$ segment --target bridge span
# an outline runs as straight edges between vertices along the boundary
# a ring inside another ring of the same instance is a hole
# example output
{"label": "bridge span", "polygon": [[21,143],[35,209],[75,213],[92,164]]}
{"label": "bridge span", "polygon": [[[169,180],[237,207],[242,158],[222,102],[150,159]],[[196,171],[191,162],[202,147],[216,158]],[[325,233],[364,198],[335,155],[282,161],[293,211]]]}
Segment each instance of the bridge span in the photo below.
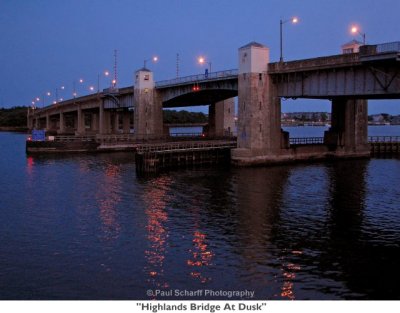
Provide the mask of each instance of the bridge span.
{"label": "bridge span", "polygon": [[[356,52],[303,60],[270,63],[269,58],[269,48],[254,42],[239,48],[239,68],[220,72],[185,77],[164,81],[155,82],[151,71],[146,68],[136,70],[134,85],[125,88],[104,90],[96,94],[67,100],[41,109],[31,109],[28,114],[28,126],[59,134],[92,135],[126,134],[133,133],[134,138],[160,138],[169,132],[163,124],[162,108],[202,105],[209,105],[209,122],[206,128],[210,137],[231,133],[235,127],[234,97],[238,96],[237,129],[237,148],[232,150],[232,162],[241,165],[280,162],[302,158],[337,157],[360,157],[370,155],[370,150],[367,135],[367,99],[400,99],[400,42],[377,45],[360,45],[353,50]],[[300,150],[290,143],[289,134],[281,129],[281,98],[299,98],[328,99],[332,101],[332,127],[324,135],[323,144],[307,150]]]}

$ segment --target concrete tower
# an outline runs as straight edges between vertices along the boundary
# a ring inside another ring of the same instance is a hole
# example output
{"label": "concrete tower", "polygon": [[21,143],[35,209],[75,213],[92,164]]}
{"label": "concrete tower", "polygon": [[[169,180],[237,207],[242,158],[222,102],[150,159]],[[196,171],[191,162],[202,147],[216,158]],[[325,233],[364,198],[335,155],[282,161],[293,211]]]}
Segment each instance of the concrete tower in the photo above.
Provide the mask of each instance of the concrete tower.
{"label": "concrete tower", "polygon": [[280,99],[276,96],[274,87],[267,73],[269,58],[269,49],[261,44],[252,42],[239,49],[238,101],[238,148],[232,151],[232,157],[233,163],[240,164],[252,164],[262,162],[264,158],[273,155],[279,154],[281,148],[282,132],[281,134],[280,116],[281,112]]}
{"label": "concrete tower", "polygon": [[162,103],[157,95],[153,78],[153,73],[145,67],[135,72],[134,101],[135,108],[134,119],[135,134],[138,139],[142,138],[149,139],[160,137],[163,131],[163,124]]}

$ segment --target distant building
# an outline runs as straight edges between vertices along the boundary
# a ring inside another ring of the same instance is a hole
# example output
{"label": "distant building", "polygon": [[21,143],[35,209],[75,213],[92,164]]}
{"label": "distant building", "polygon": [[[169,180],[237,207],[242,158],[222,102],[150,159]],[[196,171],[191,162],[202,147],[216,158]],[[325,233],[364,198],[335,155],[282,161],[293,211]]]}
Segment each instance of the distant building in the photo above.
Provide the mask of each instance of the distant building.
{"label": "distant building", "polygon": [[400,115],[396,115],[398,116],[392,116],[391,120],[391,124],[400,125]]}
{"label": "distant building", "polygon": [[342,50],[342,54],[358,53],[359,51],[359,47],[363,45],[363,43],[356,40],[353,40],[341,46]]}
{"label": "distant building", "polygon": [[372,121],[373,123],[377,123],[379,124],[384,122],[384,116],[381,114],[373,114],[375,115],[371,115]]}

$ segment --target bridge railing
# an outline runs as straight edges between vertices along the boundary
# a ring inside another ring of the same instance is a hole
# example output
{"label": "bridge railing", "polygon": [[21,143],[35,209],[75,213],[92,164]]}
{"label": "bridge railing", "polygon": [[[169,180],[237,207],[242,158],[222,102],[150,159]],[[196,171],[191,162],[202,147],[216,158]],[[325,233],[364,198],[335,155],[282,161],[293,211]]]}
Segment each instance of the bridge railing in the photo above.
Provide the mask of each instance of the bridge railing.
{"label": "bridge railing", "polygon": [[296,138],[291,138],[289,139],[290,145],[301,145],[318,144],[323,144],[324,142],[324,138],[322,137],[294,137]]}
{"label": "bridge railing", "polygon": [[391,43],[378,44],[376,48],[377,53],[392,52],[400,52],[400,42],[389,42]]}
{"label": "bridge railing", "polygon": [[368,138],[368,142],[371,143],[395,143],[400,142],[400,136],[369,136]]}
{"label": "bridge railing", "polygon": [[[78,136],[70,135],[72,136],[64,135],[59,135],[55,136],[49,136],[49,139],[50,141],[69,142],[73,142],[80,141],[78,142],[87,141],[95,141],[96,137],[96,136],[92,135],[94,136],[87,135],[89,136]],[[51,137],[52,139],[51,141],[50,139]]]}
{"label": "bridge railing", "polygon": [[183,150],[194,150],[213,149],[236,148],[236,140],[223,140],[221,141],[202,141],[180,142],[163,143],[155,144],[140,144],[136,146],[137,152],[142,153],[154,152],[155,153],[159,152],[163,152]]}
{"label": "bridge railing", "polygon": [[[289,139],[290,145],[300,145],[319,144],[324,144],[324,138],[322,137],[294,137],[296,138],[291,138]],[[368,138],[368,142],[371,143],[396,143],[400,142],[400,136],[369,136]]]}
{"label": "bridge railing", "polygon": [[317,68],[332,67],[336,67],[339,65],[351,64],[359,62],[359,53],[350,53],[348,54],[344,54],[328,56],[320,57],[316,58],[299,60],[284,62],[277,62],[268,64],[268,72],[272,74],[276,73],[285,72],[295,71],[301,69],[302,71],[309,70]]}
{"label": "bridge railing", "polygon": [[202,74],[194,75],[167,80],[161,81],[155,83],[155,87],[157,88],[174,85],[185,84],[191,82],[195,82],[209,80],[221,79],[225,79],[230,77],[234,77],[238,75],[238,70],[236,69],[232,69],[230,70],[229,70],[214,72],[207,74]]}

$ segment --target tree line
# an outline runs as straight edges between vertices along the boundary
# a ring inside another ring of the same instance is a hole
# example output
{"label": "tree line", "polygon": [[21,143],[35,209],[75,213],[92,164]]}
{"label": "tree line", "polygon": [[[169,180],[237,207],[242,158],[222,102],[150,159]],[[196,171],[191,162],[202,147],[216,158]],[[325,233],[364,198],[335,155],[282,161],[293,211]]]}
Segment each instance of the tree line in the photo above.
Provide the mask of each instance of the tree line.
{"label": "tree line", "polygon": [[[23,106],[17,106],[10,108],[0,108],[0,127],[27,127],[27,107]],[[164,110],[163,113],[164,119],[164,123],[173,124],[205,123],[208,123],[208,116],[201,112],[189,112],[185,110],[178,111],[174,110]]]}
{"label": "tree line", "polygon": [[201,112],[189,112],[185,110],[178,111],[174,110],[164,110],[163,113],[163,117],[164,123],[171,124],[180,124],[201,123],[207,123],[208,121],[208,116]]}
{"label": "tree line", "polygon": [[24,106],[15,106],[17,107],[7,108],[0,108],[0,127],[26,127],[27,125],[27,110],[28,108]]}

